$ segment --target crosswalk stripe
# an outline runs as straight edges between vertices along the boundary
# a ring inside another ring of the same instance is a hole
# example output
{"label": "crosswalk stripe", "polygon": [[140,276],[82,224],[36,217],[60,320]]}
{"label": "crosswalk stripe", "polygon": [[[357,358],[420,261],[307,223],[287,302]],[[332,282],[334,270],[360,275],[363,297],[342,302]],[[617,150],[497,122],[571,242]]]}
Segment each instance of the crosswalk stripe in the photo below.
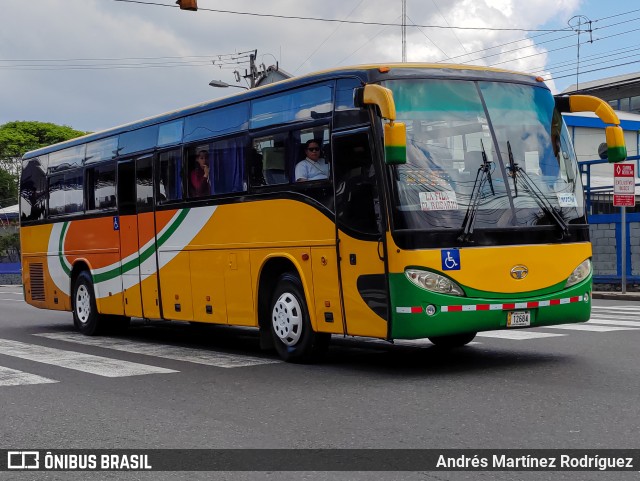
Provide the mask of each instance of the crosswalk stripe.
{"label": "crosswalk stripe", "polygon": [[156,344],[134,341],[125,339],[88,337],[78,333],[43,333],[35,335],[51,339],[76,343],[132,353],[158,357],[224,368],[244,367],[267,364],[282,363],[278,360],[232,354],[220,353],[204,349]]}
{"label": "crosswalk stripe", "polygon": [[610,316],[618,316],[627,318],[632,319],[638,319],[640,316],[640,312],[622,311],[599,311],[591,313],[591,317]]}
{"label": "crosswalk stripe", "polygon": [[596,306],[592,305],[592,310],[601,310],[622,311],[635,311],[640,312],[640,307],[632,306]]}
{"label": "crosswalk stripe", "polygon": [[607,332],[627,330],[635,330],[634,328],[628,327],[608,326],[604,326],[581,324],[567,324],[565,325],[544,326],[545,328],[554,329],[560,329],[581,331],[602,332]]}
{"label": "crosswalk stripe", "polygon": [[0,339],[0,354],[75,370],[106,377],[121,377],[159,373],[168,373],[179,372],[174,370],[115,359],[52,348],[15,341]]}
{"label": "crosswalk stripe", "polygon": [[481,337],[515,340],[526,340],[540,338],[544,338],[565,336],[565,334],[549,333],[535,331],[521,330],[515,330],[511,331],[493,331],[479,332],[476,336]]}
{"label": "crosswalk stripe", "polygon": [[4,367],[0,366],[0,386],[8,386],[29,385],[51,383],[56,383],[59,381],[51,379],[28,373]]}
{"label": "crosswalk stripe", "polygon": [[591,324],[617,325],[619,326],[634,327],[640,328],[640,321],[631,321],[625,320],[619,319],[621,320],[615,319],[593,318],[588,322]]}

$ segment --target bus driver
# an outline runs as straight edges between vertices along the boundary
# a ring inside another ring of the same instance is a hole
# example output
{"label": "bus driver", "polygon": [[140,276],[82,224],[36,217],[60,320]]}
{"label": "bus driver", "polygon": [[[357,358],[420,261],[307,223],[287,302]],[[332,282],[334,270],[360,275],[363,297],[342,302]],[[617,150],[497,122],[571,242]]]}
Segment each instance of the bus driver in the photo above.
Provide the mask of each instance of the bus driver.
{"label": "bus driver", "polygon": [[297,164],[295,170],[295,174],[296,182],[300,182],[327,179],[329,172],[329,166],[324,158],[320,157],[321,153],[320,142],[314,139],[306,141],[305,150],[306,158]]}

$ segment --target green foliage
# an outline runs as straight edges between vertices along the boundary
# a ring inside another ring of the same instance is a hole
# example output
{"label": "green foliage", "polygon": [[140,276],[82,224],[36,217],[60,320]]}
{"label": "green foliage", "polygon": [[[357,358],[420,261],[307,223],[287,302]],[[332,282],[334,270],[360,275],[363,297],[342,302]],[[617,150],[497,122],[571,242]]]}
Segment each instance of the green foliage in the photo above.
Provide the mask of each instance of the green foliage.
{"label": "green foliage", "polygon": [[33,121],[16,121],[9,122],[0,126],[0,158],[20,158],[28,151],[78,137],[86,134],[86,132],[76,130],[68,126],[61,126],[57,124]]}
{"label": "green foliage", "polygon": [[20,259],[20,239],[18,233],[11,233],[11,234],[0,235],[0,256],[6,256],[10,258],[10,260],[14,260],[16,261]]}
{"label": "green foliage", "polygon": [[17,192],[18,188],[17,187],[18,183],[16,175],[6,171],[0,168],[0,207],[4,207],[15,204],[18,195]]}
{"label": "green foliage", "polygon": [[15,121],[0,125],[0,207],[17,203],[19,174],[21,165],[20,160],[25,153],[32,150],[74,138],[85,135],[86,132],[75,130],[70,127],[49,123],[34,121]]}

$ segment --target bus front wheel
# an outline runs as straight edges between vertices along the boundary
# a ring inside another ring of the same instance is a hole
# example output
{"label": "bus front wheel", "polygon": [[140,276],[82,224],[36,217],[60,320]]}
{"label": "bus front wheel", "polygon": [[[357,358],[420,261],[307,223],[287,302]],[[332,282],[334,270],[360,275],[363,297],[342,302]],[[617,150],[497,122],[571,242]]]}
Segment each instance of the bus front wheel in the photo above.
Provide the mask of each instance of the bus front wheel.
{"label": "bus front wheel", "polygon": [[330,335],[325,333],[315,333],[312,329],[304,293],[300,279],[295,275],[288,273],[282,275],[279,279],[272,298],[270,314],[270,326],[275,347],[281,358],[288,362],[296,362],[301,363],[311,361],[327,347]]}
{"label": "bus front wheel", "polygon": [[471,333],[457,334],[453,335],[435,336],[427,338],[436,346],[442,348],[448,349],[452,348],[461,347],[471,342],[475,337],[477,333],[473,332]]}
{"label": "bus front wheel", "polygon": [[92,279],[88,272],[84,271],[77,276],[74,284],[72,300],[73,302],[73,314],[74,324],[81,333],[91,336],[98,334],[102,328],[101,323],[101,319],[97,311],[96,302]]}

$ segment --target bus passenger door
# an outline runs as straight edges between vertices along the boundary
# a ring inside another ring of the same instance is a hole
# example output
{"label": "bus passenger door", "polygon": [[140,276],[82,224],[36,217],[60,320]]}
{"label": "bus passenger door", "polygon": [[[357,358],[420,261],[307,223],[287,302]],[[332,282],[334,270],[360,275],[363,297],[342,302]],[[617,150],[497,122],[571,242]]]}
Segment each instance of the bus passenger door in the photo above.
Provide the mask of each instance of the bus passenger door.
{"label": "bus passenger door", "polygon": [[124,311],[126,316],[137,317],[143,317],[140,283],[140,274],[138,254],[138,223],[136,209],[136,188],[135,165],[134,159],[129,159],[118,163],[117,178],[118,209],[119,215],[118,219],[120,239],[120,260],[123,286],[124,302]]}
{"label": "bus passenger door", "polygon": [[136,199],[138,227],[138,243],[140,278],[140,286],[143,314],[145,318],[154,319],[160,319],[160,300],[158,286],[158,278],[156,234],[154,207],[153,174],[153,155],[148,155],[136,159]]}
{"label": "bus passenger door", "polygon": [[361,128],[352,131],[336,133],[332,137],[333,164],[336,198],[336,223],[338,227],[339,267],[341,289],[344,307],[346,334],[387,338],[388,300],[388,289],[383,252],[380,203],[379,196],[380,189],[375,172],[371,146],[371,134],[369,128]]}

